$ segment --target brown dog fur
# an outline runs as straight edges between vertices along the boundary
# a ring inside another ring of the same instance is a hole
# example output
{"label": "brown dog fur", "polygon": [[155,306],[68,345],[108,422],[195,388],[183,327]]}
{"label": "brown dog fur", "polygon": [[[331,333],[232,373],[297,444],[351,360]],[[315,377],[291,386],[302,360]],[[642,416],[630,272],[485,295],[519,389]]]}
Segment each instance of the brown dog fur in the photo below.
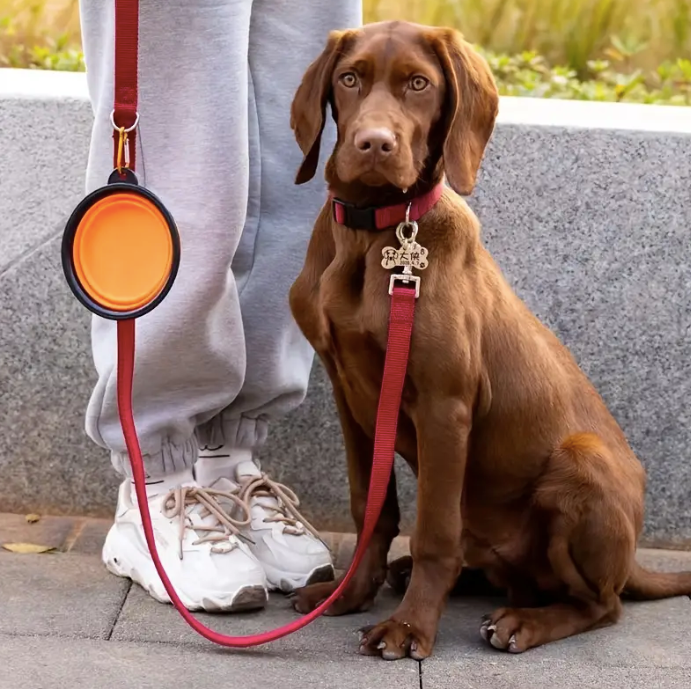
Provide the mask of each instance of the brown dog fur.
{"label": "brown dog fur", "polygon": [[[621,595],[655,598],[691,593],[691,574],[650,574],[635,563],[635,551],[643,520],[645,473],[611,414],[568,351],[513,292],[481,242],[478,221],[466,203],[448,188],[439,203],[419,221],[418,242],[429,249],[429,267],[422,276],[396,447],[418,476],[418,516],[411,544],[412,562],[395,563],[393,579],[406,593],[392,617],[365,632],[360,651],[389,658],[426,658],[433,650],[440,614],[463,566],[482,570],[490,584],[507,592],[510,604],[485,618],[480,632],[493,646],[513,653],[614,622],[621,616]],[[308,69],[293,101],[292,126],[305,157],[296,181],[303,183],[314,177],[328,104],[338,125],[338,142],[325,170],[330,189],[337,197],[361,206],[398,204],[430,189],[444,177],[458,194],[470,194],[496,118],[499,98],[488,64],[455,32],[394,21],[331,34],[324,52]],[[327,202],[316,222],[303,269],[289,294],[293,315],[330,375],[345,440],[354,522],[361,531],[373,451],[373,435],[388,332],[388,272],[380,265],[382,248],[396,243],[393,228],[377,232],[356,231],[335,223]],[[394,477],[368,553],[350,586],[328,614],[350,613],[370,607],[387,574],[387,552],[398,531],[399,514]],[[352,143],[357,132],[385,127],[396,135],[396,149],[384,158],[361,154]],[[294,605],[301,613],[311,610],[329,595],[336,584],[324,583],[298,590]]]}

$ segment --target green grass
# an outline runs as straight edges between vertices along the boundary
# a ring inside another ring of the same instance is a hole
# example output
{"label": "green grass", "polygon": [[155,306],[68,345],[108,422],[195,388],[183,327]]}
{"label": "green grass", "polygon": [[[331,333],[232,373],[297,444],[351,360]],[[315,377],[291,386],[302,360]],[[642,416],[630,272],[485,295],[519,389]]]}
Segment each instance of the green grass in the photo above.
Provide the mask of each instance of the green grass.
{"label": "green grass", "polygon": [[[486,55],[493,69],[502,94],[515,96],[691,105],[691,0],[365,0],[365,21],[401,18],[433,25],[455,26]],[[79,71],[84,71],[77,0],[0,0],[0,66]]]}

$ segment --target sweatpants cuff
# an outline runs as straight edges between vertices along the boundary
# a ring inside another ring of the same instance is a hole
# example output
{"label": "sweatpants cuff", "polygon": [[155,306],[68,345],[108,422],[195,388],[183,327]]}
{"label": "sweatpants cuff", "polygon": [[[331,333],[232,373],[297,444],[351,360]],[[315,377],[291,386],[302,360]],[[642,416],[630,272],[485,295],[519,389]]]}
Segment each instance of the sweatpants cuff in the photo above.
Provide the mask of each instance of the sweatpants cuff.
{"label": "sweatpants cuff", "polygon": [[[171,441],[164,441],[160,452],[153,454],[147,454],[143,455],[144,466],[147,478],[155,478],[175,473],[194,466],[198,456],[198,447],[196,438],[194,436],[181,443],[175,443]],[[128,452],[118,453],[113,452],[111,456],[112,465],[118,473],[132,479],[133,475]]]}
{"label": "sweatpants cuff", "polygon": [[216,447],[225,446],[237,449],[246,449],[255,450],[262,446],[266,441],[268,433],[268,415],[261,415],[254,417],[245,416],[235,417],[229,417],[222,412],[208,422],[197,427],[196,433],[200,447]]}

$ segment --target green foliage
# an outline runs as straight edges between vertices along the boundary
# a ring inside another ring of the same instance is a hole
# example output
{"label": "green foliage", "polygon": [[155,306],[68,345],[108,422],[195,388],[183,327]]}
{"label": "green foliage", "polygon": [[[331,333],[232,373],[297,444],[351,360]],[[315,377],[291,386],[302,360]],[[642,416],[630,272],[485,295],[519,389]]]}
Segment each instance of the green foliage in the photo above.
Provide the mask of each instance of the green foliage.
{"label": "green foliage", "polygon": [[550,66],[543,57],[534,52],[526,52],[512,56],[493,53],[478,48],[486,57],[495,75],[501,94],[511,96],[552,98],[581,100],[637,102],[650,104],[691,105],[691,60],[679,58],[675,61],[665,62],[652,72],[646,73],[639,69],[626,72],[616,69],[617,63],[610,60],[592,60],[587,63],[585,76],[580,78],[575,70],[564,66]]}
{"label": "green foliage", "polygon": [[495,52],[514,55],[526,50],[535,50],[553,64],[567,64],[583,78],[588,77],[587,62],[605,57],[605,52],[614,42],[632,55],[634,66],[650,71],[665,61],[672,61],[679,57],[691,58],[691,0],[364,0],[365,17],[368,22],[386,19],[406,19],[425,24],[452,26],[460,30],[468,40]]}
{"label": "green foliage", "polygon": [[[484,48],[479,48],[491,65],[502,95],[528,97],[691,105],[691,0],[364,0],[366,21],[397,17],[429,24],[456,26]],[[0,66],[65,71],[85,71],[80,41],[77,0],[0,0]]]}
{"label": "green foliage", "polygon": [[62,71],[85,71],[84,57],[82,51],[73,47],[59,47],[59,41],[47,41],[46,44],[30,47],[14,44],[6,55],[0,54],[0,67],[23,68]]}
{"label": "green foliage", "polygon": [[67,31],[55,34],[41,21],[42,3],[36,3],[25,8],[24,15],[14,12],[0,15],[0,67],[21,68],[67,71],[85,71],[83,52],[71,33]]}

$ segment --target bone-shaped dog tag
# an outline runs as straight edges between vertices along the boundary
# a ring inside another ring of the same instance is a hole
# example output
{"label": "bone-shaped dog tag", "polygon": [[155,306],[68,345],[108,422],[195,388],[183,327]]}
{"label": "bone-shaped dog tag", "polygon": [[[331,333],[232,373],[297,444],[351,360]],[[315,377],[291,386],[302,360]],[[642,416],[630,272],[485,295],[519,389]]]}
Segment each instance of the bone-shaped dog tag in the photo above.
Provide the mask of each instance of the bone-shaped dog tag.
{"label": "bone-shaped dog tag", "polygon": [[385,247],[382,251],[383,258],[381,263],[384,268],[391,269],[398,267],[408,267],[423,270],[428,266],[428,250],[415,241],[407,242],[407,243],[398,249],[391,247]]}
{"label": "bone-shaped dog tag", "polygon": [[382,251],[382,257],[381,265],[386,269],[393,269],[399,265],[398,260],[398,250],[390,246],[386,246]]}
{"label": "bone-shaped dog tag", "polygon": [[404,266],[408,265],[419,270],[424,270],[428,265],[428,250],[420,245],[419,243],[413,241],[400,249],[399,254],[400,265]]}

